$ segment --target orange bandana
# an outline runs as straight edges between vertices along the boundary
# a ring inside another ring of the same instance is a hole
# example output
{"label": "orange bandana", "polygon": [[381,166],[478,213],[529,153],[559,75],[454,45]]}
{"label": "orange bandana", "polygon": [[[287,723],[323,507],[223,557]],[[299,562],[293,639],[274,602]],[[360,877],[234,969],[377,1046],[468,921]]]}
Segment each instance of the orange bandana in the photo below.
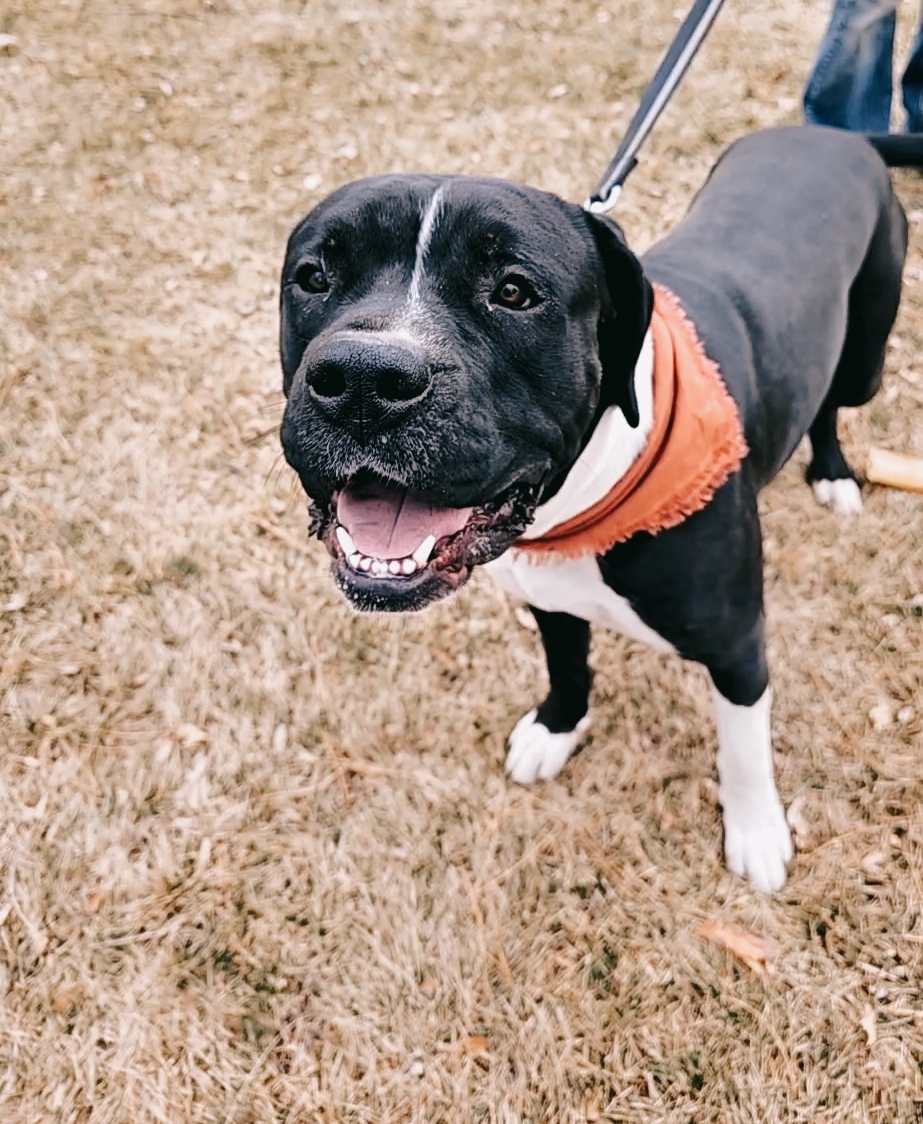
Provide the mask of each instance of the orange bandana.
{"label": "orange bandana", "polygon": [[654,356],[653,373],[653,425],[644,449],[606,496],[585,511],[556,526],[537,539],[518,539],[514,549],[536,556],[554,554],[569,557],[601,553],[641,531],[653,534],[674,526],[704,506],[741,463],[748,451],[737,407],[720,376],[717,366],[706,354],[693,326],[673,292],[656,284],[651,324]]}

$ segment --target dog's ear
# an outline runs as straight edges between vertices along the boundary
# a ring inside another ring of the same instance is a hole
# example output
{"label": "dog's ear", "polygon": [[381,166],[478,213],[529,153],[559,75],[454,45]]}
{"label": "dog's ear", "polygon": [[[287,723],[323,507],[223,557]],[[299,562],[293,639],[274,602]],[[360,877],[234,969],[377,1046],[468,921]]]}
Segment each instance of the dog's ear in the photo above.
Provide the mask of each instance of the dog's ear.
{"label": "dog's ear", "polygon": [[598,252],[601,268],[601,312],[598,327],[598,342],[602,373],[600,404],[602,408],[615,404],[621,409],[629,425],[636,427],[640,421],[634,383],[634,371],[650,321],[653,305],[653,291],[637,257],[629,249],[621,228],[607,217],[586,214]]}

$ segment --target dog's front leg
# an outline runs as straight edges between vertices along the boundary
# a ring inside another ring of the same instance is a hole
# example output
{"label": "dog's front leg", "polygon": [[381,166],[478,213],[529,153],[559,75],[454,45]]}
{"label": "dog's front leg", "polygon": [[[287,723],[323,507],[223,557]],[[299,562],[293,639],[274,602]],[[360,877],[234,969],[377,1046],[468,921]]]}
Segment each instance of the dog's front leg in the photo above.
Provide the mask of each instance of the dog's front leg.
{"label": "dog's front leg", "polygon": [[756,889],[768,894],[783,887],[786,876],[786,865],[793,853],[790,834],[774,777],[770,725],[771,688],[767,685],[759,699],[751,705],[735,705],[713,684],[719,747],[718,752],[719,793],[723,811],[725,857],[729,869],[750,881]]}
{"label": "dog's front leg", "polygon": [[544,646],[550,681],[549,694],[541,705],[524,716],[510,734],[506,770],[511,779],[520,784],[530,784],[539,779],[550,779],[560,771],[589,728],[588,700],[592,677],[588,662],[590,624],[569,614],[548,612],[529,606],[537,622]]}

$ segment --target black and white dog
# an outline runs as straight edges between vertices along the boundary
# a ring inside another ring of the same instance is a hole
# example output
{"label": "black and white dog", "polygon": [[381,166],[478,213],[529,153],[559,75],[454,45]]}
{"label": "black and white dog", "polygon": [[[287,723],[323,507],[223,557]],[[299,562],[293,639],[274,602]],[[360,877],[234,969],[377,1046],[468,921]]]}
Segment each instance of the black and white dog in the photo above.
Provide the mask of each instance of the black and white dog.
{"label": "black and white dog", "polygon": [[[291,234],[282,276],[281,353],[287,404],[280,434],[285,455],[312,501],[312,528],[332,553],[334,579],[356,609],[374,611],[417,610],[456,590],[480,563],[535,613],[547,656],[551,691],[510,735],[507,772],[522,784],[560,771],[586,730],[591,676],[587,661],[591,623],[609,627],[706,666],[714,687],[726,859],[730,868],[767,893],[782,886],[792,847],[773,773],[757,495],[808,433],[813,453],[807,475],[819,500],[845,515],[861,510],[861,492],[837,442],[837,410],[867,402],[880,386],[885,346],[899,303],[908,228],[883,159],[864,138],[834,130],[792,126],[738,140],[720,159],[684,221],[639,261],[615,224],[549,194],[497,179],[416,175],[374,177],[340,188],[307,215]],[[600,553],[532,562],[516,547],[517,540],[578,513],[601,474],[614,484],[643,452],[652,425],[651,350],[652,281],[675,293],[731,395],[749,452],[702,508],[660,533],[639,532]]]}

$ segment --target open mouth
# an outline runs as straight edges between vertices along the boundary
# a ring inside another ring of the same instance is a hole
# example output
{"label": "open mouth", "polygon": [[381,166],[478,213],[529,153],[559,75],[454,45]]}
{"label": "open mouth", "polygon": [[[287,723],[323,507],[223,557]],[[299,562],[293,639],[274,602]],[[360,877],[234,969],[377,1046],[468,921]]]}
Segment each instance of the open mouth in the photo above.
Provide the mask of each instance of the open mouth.
{"label": "open mouth", "polygon": [[312,531],[325,542],[333,557],[336,582],[357,609],[369,611],[407,611],[422,608],[462,586],[475,566],[499,557],[523,532],[533,517],[535,502],[530,489],[516,485],[482,506],[448,507],[396,483],[359,472],[324,507],[312,504]]}

